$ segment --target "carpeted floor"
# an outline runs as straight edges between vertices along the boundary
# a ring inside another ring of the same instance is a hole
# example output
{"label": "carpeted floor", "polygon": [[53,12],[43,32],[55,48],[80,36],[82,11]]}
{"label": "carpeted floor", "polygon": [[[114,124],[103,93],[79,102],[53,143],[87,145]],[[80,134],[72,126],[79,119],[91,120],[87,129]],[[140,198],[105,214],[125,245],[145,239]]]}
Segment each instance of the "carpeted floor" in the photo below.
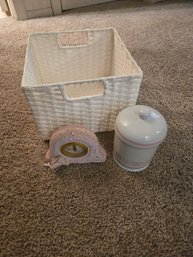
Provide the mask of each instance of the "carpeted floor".
{"label": "carpeted floor", "polygon": [[[0,20],[0,146],[1,153],[0,158],[0,257],[24,257],[28,256],[39,257],[64,257],[68,256],[79,257],[95,256],[106,257],[114,256],[121,257],[189,257],[193,255],[193,120],[193,2],[189,1],[167,2],[154,5],[148,5],[126,1],[122,1],[65,12],[62,16],[17,22],[10,18]],[[71,165],[60,169],[57,174],[52,173],[49,169],[43,166],[44,155],[48,146],[40,138],[28,105],[20,90],[20,86],[23,69],[26,43],[28,33],[36,31],[49,31],[99,27],[115,27],[118,31],[137,62],[144,72],[144,77],[138,103],[152,106],[163,114],[168,122],[169,132],[166,140],[159,149],[150,167],[144,172],[137,174],[128,173],[119,168],[112,158],[113,132],[99,134],[99,139],[107,151],[108,159],[104,164]]]}

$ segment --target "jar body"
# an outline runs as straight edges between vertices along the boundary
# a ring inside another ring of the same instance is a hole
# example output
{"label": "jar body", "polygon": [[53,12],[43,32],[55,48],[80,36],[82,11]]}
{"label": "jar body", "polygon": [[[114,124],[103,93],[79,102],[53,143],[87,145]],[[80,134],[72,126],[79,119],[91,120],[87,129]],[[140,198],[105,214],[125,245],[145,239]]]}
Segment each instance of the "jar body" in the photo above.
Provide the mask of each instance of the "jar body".
{"label": "jar body", "polygon": [[148,146],[143,146],[133,144],[126,141],[118,134],[116,130],[115,131],[114,142],[113,155],[115,160],[119,166],[128,171],[135,172],[141,171],[148,167],[158,147],[158,145]]}

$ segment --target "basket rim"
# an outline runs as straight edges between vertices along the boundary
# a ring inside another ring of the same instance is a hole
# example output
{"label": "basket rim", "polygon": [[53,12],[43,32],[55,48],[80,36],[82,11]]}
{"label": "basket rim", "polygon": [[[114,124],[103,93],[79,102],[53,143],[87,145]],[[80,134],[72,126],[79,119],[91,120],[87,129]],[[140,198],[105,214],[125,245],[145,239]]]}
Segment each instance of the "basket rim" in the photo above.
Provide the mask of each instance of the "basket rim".
{"label": "basket rim", "polygon": [[28,33],[28,38],[30,37],[41,35],[57,34],[56,35],[63,33],[67,33],[82,32],[102,31],[111,31],[111,30],[117,33],[117,30],[115,28],[111,27],[107,27],[103,28],[89,28],[83,29],[67,30],[56,31],[40,32],[32,32]]}

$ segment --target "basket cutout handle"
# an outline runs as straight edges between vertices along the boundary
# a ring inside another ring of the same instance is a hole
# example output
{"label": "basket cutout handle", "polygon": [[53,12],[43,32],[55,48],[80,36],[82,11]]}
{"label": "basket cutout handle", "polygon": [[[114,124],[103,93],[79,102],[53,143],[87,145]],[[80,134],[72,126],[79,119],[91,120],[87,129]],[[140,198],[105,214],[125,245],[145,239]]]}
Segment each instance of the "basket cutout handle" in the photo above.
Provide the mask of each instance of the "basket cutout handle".
{"label": "basket cutout handle", "polygon": [[89,40],[89,35],[87,31],[73,31],[75,32],[70,31],[68,32],[58,34],[58,44],[60,48],[80,47],[82,47],[86,46],[90,43]]}
{"label": "basket cutout handle", "polygon": [[95,81],[91,82],[85,82],[69,84],[64,85],[60,85],[60,90],[65,100],[70,101],[77,101],[91,98],[100,97],[104,96],[105,90],[105,86],[103,82],[104,81]]}

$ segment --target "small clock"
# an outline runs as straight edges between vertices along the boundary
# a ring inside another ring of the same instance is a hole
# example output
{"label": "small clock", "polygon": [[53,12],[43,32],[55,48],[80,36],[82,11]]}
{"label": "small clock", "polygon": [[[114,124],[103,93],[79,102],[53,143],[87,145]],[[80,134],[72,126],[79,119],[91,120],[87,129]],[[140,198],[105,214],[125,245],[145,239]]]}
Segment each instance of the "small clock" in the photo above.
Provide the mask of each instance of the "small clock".
{"label": "small clock", "polygon": [[46,154],[45,161],[45,166],[49,166],[51,169],[55,169],[62,165],[68,165],[72,163],[77,163],[100,162],[104,162],[106,159],[106,153],[102,146],[99,143],[97,138],[95,134],[88,129],[80,125],[67,125],[69,126],[62,127],[56,130],[52,135],[50,139],[49,148]]}

